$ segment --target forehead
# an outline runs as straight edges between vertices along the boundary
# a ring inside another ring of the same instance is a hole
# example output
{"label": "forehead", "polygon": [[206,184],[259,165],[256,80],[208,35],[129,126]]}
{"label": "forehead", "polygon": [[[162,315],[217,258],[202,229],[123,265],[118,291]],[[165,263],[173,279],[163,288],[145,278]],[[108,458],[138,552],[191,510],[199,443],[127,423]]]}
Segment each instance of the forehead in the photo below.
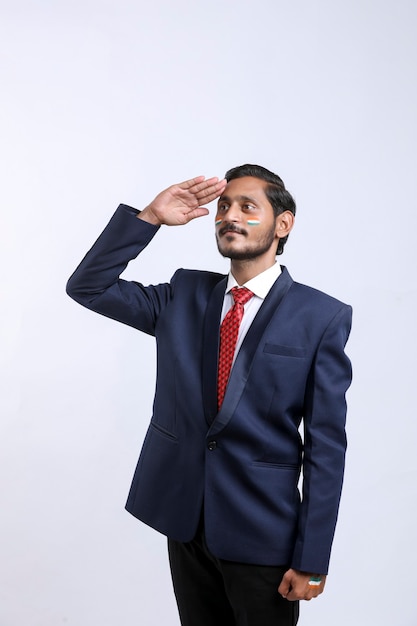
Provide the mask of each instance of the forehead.
{"label": "forehead", "polygon": [[244,197],[251,198],[262,203],[268,202],[265,192],[266,183],[262,180],[254,177],[241,177],[229,181],[220,199],[226,197],[230,199],[236,199],[240,197]]}

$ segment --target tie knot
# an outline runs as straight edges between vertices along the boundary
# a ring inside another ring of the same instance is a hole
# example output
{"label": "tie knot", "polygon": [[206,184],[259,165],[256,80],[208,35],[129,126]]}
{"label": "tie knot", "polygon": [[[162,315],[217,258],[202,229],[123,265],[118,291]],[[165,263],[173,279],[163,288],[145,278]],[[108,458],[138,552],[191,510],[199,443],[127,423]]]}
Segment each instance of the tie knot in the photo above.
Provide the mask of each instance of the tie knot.
{"label": "tie knot", "polygon": [[238,304],[244,305],[245,304],[252,298],[253,294],[250,290],[245,287],[241,288],[235,287],[231,289],[232,296],[233,298],[235,303]]}

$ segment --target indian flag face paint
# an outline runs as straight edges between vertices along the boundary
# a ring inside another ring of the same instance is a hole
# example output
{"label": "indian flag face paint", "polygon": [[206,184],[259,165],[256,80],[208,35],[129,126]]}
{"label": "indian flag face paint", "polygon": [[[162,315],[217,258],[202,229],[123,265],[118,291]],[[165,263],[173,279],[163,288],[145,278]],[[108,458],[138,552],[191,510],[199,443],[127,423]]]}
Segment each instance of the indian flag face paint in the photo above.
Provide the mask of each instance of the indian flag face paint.
{"label": "indian flag face paint", "polygon": [[215,225],[217,226],[221,224],[222,223],[222,219],[219,219],[215,221]]}
{"label": "indian flag face paint", "polygon": [[256,219],[248,219],[247,221],[247,225],[250,226],[255,226],[260,225],[260,220]]}

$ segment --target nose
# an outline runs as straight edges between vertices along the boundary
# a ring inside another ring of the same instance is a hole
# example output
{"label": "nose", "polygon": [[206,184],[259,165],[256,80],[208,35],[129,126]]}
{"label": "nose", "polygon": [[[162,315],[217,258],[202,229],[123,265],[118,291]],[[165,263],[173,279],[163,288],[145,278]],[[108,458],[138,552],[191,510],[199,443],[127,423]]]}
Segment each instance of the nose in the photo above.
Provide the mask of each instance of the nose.
{"label": "nose", "polygon": [[232,203],[228,209],[226,214],[225,217],[224,221],[232,222],[235,223],[240,221],[241,217],[241,213],[239,205],[236,203]]}

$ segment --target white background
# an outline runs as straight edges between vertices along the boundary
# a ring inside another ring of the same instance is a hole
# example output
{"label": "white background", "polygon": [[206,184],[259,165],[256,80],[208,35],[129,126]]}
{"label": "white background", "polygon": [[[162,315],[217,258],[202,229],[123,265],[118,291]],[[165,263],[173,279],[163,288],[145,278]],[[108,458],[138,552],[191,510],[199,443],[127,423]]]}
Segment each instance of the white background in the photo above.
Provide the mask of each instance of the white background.
{"label": "white background", "polygon": [[[344,493],[326,592],[320,599],[303,605],[300,626],[415,625],[417,482],[415,398],[416,376],[416,114],[417,6],[414,0],[270,0],[152,1],[130,0],[0,1],[1,171],[0,536],[0,626],[135,626],[178,625],[163,538],[124,512],[124,503],[151,410],[155,359],[153,339],[80,308],[64,294],[65,282],[121,201],[141,208],[167,185],[200,174],[222,176],[227,168],[247,162],[260,163],[281,175],[298,204],[297,222],[282,259],[294,277],[354,305],[354,327],[348,349],[356,373],[349,397],[349,451]],[[219,257],[214,241],[212,216],[183,227],[164,230],[125,275],[147,283],[167,280],[178,266],[227,271],[227,262]]]}

